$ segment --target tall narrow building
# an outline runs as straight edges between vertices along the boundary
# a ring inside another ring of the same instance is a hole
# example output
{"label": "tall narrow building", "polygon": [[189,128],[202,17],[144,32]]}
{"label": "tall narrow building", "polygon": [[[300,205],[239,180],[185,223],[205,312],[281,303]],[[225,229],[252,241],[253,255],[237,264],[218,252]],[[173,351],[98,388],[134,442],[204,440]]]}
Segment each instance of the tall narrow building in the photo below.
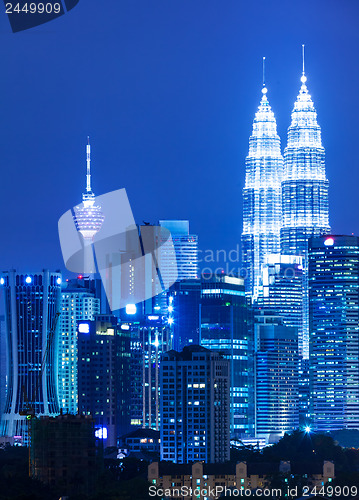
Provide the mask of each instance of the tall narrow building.
{"label": "tall narrow building", "polygon": [[282,187],[283,226],[281,230],[281,250],[283,254],[289,254],[306,255],[308,242],[308,238],[318,236],[329,232],[328,189],[328,182],[325,171],[325,151],[322,144],[320,127],[317,121],[317,114],[306,84],[307,78],[305,74],[303,64],[303,73],[301,79],[302,84],[291,115],[291,123],[288,129],[288,135],[287,146],[284,152],[284,171]]}
{"label": "tall narrow building", "polygon": [[339,235],[337,236],[323,236],[309,240],[308,262],[309,290],[310,361],[310,411],[314,431],[324,432],[342,429],[359,429],[359,254],[359,237],[353,236]]}
{"label": "tall narrow building", "polygon": [[261,267],[267,254],[280,253],[281,203],[281,184],[283,168],[283,160],[275,117],[267,98],[267,88],[263,84],[261,101],[255,116],[252,135],[249,140],[249,153],[246,159],[246,169],[245,186],[243,190],[243,222],[242,245],[242,258],[246,271],[246,293],[253,294],[260,282]]}
{"label": "tall narrow building", "polygon": [[291,123],[288,129],[288,139],[284,154],[284,172],[282,184],[282,206],[283,224],[281,230],[281,254],[293,254],[303,256],[304,277],[303,304],[303,345],[300,349],[306,359],[309,355],[308,303],[307,264],[308,238],[319,236],[330,232],[328,201],[328,189],[329,185],[325,171],[325,151],[322,144],[320,127],[317,121],[317,114],[306,84],[307,80],[304,69],[304,46],[303,49],[303,70],[301,78],[302,84],[291,115]]}
{"label": "tall narrow building", "polygon": [[78,414],[78,368],[77,364],[78,352],[78,345],[77,322],[81,320],[93,320],[95,315],[100,314],[100,299],[95,297],[93,291],[86,287],[86,281],[81,277],[66,282],[66,287],[62,290],[61,299],[61,314],[59,324],[59,404],[64,413]]}

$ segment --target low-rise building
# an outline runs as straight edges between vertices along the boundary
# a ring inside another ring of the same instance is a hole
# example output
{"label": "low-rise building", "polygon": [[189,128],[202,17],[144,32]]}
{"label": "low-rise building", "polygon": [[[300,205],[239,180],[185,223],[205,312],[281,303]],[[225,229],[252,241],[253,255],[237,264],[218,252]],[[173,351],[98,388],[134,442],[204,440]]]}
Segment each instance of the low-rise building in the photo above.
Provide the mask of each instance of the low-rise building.
{"label": "low-rise building", "polygon": [[206,464],[202,462],[197,462],[192,464],[176,464],[169,462],[153,462],[148,467],[148,480],[151,485],[150,493],[161,496],[180,499],[184,498],[188,499],[207,498],[216,499],[229,490],[235,490],[233,496],[242,496],[236,494],[237,490],[245,490],[249,492],[270,487],[273,476],[301,475],[306,481],[305,482],[309,487],[320,486],[331,483],[335,476],[334,462],[326,461],[322,464],[311,465],[305,464],[293,464],[285,461],[278,463],[252,463],[240,462],[236,464],[230,462],[219,464]]}

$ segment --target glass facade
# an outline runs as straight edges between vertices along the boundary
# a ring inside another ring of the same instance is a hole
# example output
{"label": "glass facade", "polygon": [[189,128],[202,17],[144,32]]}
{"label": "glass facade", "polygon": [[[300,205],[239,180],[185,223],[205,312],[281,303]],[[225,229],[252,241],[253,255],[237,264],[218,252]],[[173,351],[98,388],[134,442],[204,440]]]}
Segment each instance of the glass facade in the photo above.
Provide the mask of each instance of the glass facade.
{"label": "glass facade", "polygon": [[230,414],[231,437],[238,438],[252,436],[254,432],[254,401],[253,397],[254,391],[253,326],[249,300],[245,297],[244,284],[242,279],[219,275],[216,279],[202,280],[202,286],[200,312],[200,339],[201,345],[213,351],[219,352],[226,358],[230,360],[231,375],[230,398],[231,409]]}
{"label": "glass facade", "polygon": [[345,428],[352,429],[359,429],[359,257],[359,238],[354,236],[323,236],[309,240],[309,316],[310,338],[310,387],[311,391],[310,411],[314,430],[319,431],[328,431]]}
{"label": "glass facade", "polygon": [[298,332],[299,353],[302,353],[303,337],[302,329],[303,303],[303,275],[302,256],[274,254],[266,256],[264,265],[262,267],[262,285],[259,289],[258,295],[255,299],[255,308],[259,310],[271,311],[282,318],[283,324],[290,327],[295,327]]}
{"label": "glass facade", "polygon": [[284,171],[282,183],[282,206],[281,253],[303,255],[304,273],[303,306],[303,357],[308,359],[309,353],[308,322],[307,244],[310,237],[319,236],[329,232],[328,182],[325,171],[325,151],[322,144],[320,127],[317,122],[317,114],[306,84],[307,79],[303,72],[301,79],[302,84],[293,109],[288,134],[287,146],[284,152]]}
{"label": "glass facade", "polygon": [[5,318],[9,366],[8,373],[8,384],[4,412],[2,417],[1,434],[5,436],[21,436],[24,445],[28,442],[26,412],[30,410],[36,415],[55,415],[59,413],[58,394],[58,326],[51,340],[49,334],[53,325],[56,313],[60,311],[61,289],[61,274],[45,271],[33,274],[19,274],[13,270],[3,275],[5,304]]}
{"label": "glass facade", "polygon": [[298,375],[298,341],[296,328],[284,326],[281,322],[281,318],[268,315],[261,315],[256,318],[255,330],[256,334],[255,340],[256,350],[256,437],[265,437],[269,443],[278,441],[286,432],[291,432],[298,428],[299,422],[299,414],[298,410],[299,398]]}
{"label": "glass facade", "polygon": [[259,283],[260,279],[261,267],[267,254],[280,253],[281,203],[281,183],[283,171],[283,158],[281,152],[280,139],[277,133],[276,121],[267,98],[265,86],[262,90],[263,95],[254,119],[252,135],[249,140],[249,151],[246,162],[245,186],[243,190],[243,222],[242,245],[242,258],[246,271],[246,291],[251,294]]}

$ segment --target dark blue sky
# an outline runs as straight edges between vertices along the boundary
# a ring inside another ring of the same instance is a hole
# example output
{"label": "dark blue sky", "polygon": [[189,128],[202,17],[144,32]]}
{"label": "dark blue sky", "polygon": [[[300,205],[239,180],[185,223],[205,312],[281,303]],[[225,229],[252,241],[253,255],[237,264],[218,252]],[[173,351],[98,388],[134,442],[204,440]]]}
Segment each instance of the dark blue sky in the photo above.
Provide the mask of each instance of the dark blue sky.
{"label": "dark blue sky", "polygon": [[359,163],[358,159],[359,115],[359,2],[355,0],[248,1],[234,0],[81,0],[77,7],[61,18],[29,31],[12,34],[6,14],[0,13],[1,67],[0,132],[1,269],[63,268],[57,233],[57,220],[64,212],[80,201],[85,184],[85,137],[90,134],[92,147],[93,185],[96,196],[125,186],[137,221],[171,218],[189,218],[192,232],[199,234],[202,249],[235,248],[240,239],[242,224],[242,189],[244,182],[244,164],[253,118],[261,96],[261,58],[266,55],[268,96],[277,119],[278,129],[284,146],[292,107],[300,86],[302,42],[306,44],[306,68],[309,89],[318,112],[326,154],[327,173],[330,183],[330,219],[334,233],[359,233]]}

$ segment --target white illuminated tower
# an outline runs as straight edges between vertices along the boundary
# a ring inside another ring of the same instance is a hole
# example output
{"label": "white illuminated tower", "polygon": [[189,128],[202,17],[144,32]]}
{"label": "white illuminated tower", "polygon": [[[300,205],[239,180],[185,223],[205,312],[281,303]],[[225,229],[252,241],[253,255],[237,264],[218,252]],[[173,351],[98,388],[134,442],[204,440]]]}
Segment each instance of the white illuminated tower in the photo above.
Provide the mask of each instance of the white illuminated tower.
{"label": "white illuminated tower", "polygon": [[306,255],[308,238],[330,232],[328,205],[328,182],[325,172],[325,151],[322,144],[320,127],[317,122],[317,114],[312,100],[306,85],[307,78],[304,71],[304,57],[303,59],[303,71],[301,79],[302,84],[291,115],[291,124],[288,129],[288,140],[284,155],[285,166],[282,187],[283,224],[281,232],[281,242],[282,254]]}
{"label": "white illuminated tower", "polygon": [[91,187],[91,170],[90,166],[91,162],[91,148],[90,148],[89,140],[86,148],[87,154],[86,192],[82,196],[82,204],[75,207],[74,210],[74,221],[77,229],[84,239],[84,272],[89,274],[96,272],[91,243],[92,244],[94,237],[101,228],[104,220],[104,215],[101,210],[101,206],[95,205],[96,199]]}
{"label": "white illuminated tower", "polygon": [[328,182],[325,171],[325,151],[322,144],[320,127],[317,122],[317,114],[306,84],[307,80],[304,65],[304,45],[303,48],[303,70],[301,80],[302,84],[291,115],[291,123],[288,129],[288,140],[284,155],[284,173],[282,185],[282,201],[283,223],[281,231],[281,253],[303,255],[304,270],[303,319],[304,337],[303,355],[307,358],[309,354],[307,280],[307,256],[308,238],[322,235],[330,232],[328,202]]}
{"label": "white illuminated tower", "polygon": [[255,293],[260,282],[261,268],[266,255],[280,252],[281,204],[281,184],[283,169],[283,158],[281,152],[280,139],[278,135],[275,117],[267,98],[267,89],[263,79],[262,98],[253,123],[253,131],[249,141],[249,153],[246,159],[246,169],[245,186],[243,190],[243,222],[242,245],[242,258],[247,274],[246,281],[246,291],[251,294]]}

